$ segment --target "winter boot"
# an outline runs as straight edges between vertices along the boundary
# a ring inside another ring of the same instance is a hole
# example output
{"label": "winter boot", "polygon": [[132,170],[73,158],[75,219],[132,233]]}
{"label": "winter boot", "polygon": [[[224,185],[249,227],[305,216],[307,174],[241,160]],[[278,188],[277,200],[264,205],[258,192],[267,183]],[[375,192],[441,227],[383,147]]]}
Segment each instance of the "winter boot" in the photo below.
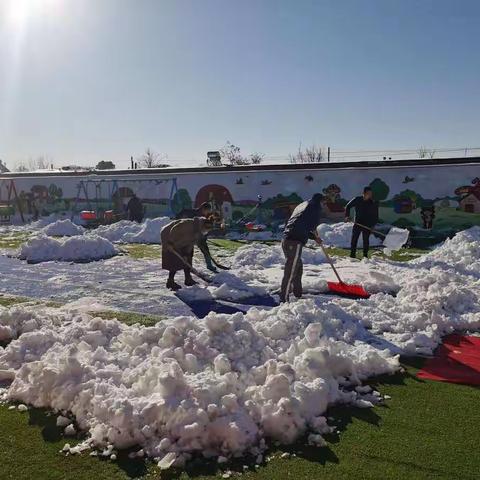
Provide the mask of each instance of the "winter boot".
{"label": "winter boot", "polygon": [[181,289],[181,286],[174,281],[174,274],[170,273],[166,285],[167,288],[174,291]]}
{"label": "winter boot", "polygon": [[197,284],[197,282],[193,280],[193,279],[189,271],[186,270],[185,273],[185,280],[184,282],[185,286],[192,286]]}

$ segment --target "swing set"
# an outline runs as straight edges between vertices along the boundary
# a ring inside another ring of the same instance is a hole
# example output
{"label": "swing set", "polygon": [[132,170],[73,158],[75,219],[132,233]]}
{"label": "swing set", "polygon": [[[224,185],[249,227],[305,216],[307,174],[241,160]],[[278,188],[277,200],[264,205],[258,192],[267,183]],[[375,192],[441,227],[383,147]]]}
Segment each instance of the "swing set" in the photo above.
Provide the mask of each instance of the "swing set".
{"label": "swing set", "polygon": [[[101,224],[109,224],[125,218],[125,206],[121,203],[122,197],[122,188],[128,188],[129,184],[135,186],[147,183],[159,188],[159,199],[161,192],[161,185],[166,183],[171,182],[168,203],[168,215],[173,215],[173,199],[178,190],[176,177],[171,178],[157,179],[99,180],[82,180],[78,183],[76,196],[71,216],[72,221],[78,212],[80,216],[80,220],[88,226],[97,226]],[[79,204],[85,202],[87,209],[79,211]]]}
{"label": "swing set", "polygon": [[[0,224],[11,224],[11,216],[15,214],[15,210],[12,204],[15,201],[21,219],[24,224],[25,220],[21,202],[18,196],[14,180],[9,180],[3,179],[0,183]],[[5,188],[7,191],[7,198],[3,201],[3,192]]]}

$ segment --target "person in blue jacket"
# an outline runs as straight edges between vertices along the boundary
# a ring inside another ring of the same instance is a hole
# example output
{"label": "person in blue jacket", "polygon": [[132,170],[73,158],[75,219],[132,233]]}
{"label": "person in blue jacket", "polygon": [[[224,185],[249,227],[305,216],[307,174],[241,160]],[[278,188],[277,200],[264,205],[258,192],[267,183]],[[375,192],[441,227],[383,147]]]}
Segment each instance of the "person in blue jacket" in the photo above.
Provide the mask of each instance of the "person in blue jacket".
{"label": "person in blue jacket", "polygon": [[302,294],[302,283],[303,265],[301,255],[303,247],[307,243],[308,239],[314,239],[317,243],[321,244],[321,240],[315,230],[320,223],[322,194],[316,193],[311,199],[300,204],[294,210],[285,227],[283,235],[282,247],[286,260],[283,278],[281,286],[280,297],[281,302],[288,301],[290,292],[293,288],[293,293],[297,298],[301,298]]}

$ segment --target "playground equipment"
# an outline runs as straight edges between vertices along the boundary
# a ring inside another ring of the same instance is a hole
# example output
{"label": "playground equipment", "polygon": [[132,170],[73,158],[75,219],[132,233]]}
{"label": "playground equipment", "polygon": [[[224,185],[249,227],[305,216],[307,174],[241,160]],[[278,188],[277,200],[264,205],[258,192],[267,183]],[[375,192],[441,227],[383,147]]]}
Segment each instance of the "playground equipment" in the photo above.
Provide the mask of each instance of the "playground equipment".
{"label": "playground equipment", "polygon": [[[12,204],[13,200],[15,202],[21,219],[24,224],[25,220],[24,216],[21,202],[18,196],[14,180],[9,180],[3,179],[0,183],[0,223],[5,224],[11,224],[11,218],[14,214],[15,210]],[[3,197],[3,192],[6,188],[7,197],[4,201]]]}
{"label": "playground equipment", "polygon": [[[85,180],[81,180],[77,186],[77,192],[75,202],[72,211],[71,220],[73,220],[75,214],[79,213],[81,222],[89,226],[112,223],[121,219],[125,218],[125,206],[123,203],[123,198],[127,198],[133,194],[138,188],[147,184],[159,189],[158,198],[161,198],[161,186],[170,183],[170,187],[168,201],[168,215],[173,215],[172,203],[174,196],[178,190],[176,177],[171,178],[153,179],[133,179],[95,180],[91,179]],[[86,203],[86,209],[79,210],[79,203]]]}

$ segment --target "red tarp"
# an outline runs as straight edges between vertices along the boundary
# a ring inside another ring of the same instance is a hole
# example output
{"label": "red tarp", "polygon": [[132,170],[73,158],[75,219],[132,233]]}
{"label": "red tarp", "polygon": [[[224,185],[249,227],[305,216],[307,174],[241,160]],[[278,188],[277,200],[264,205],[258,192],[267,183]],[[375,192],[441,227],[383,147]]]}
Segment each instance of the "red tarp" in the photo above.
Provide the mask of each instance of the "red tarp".
{"label": "red tarp", "polygon": [[443,340],[443,344],[439,346],[435,352],[435,356],[427,361],[417,375],[419,378],[456,383],[472,385],[480,385],[480,337],[452,334],[447,336]]}

